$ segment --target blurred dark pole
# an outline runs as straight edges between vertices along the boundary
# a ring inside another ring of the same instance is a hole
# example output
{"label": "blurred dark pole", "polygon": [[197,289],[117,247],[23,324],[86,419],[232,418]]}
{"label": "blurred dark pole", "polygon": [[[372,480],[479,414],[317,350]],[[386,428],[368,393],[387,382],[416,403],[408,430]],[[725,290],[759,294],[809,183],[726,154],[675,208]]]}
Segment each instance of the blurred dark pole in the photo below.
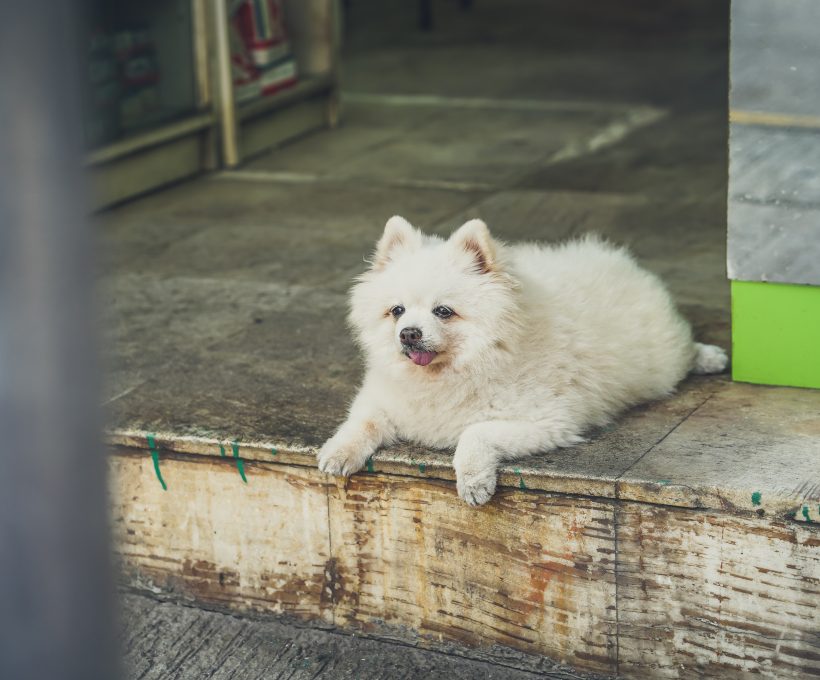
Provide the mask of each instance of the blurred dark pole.
{"label": "blurred dark pole", "polygon": [[433,0],[418,0],[419,24],[419,28],[422,30],[432,30],[433,26],[433,6],[432,4]]}
{"label": "blurred dark pole", "polygon": [[0,677],[4,680],[105,680],[116,676],[115,631],[112,623],[104,458],[98,431],[95,323],[92,300],[93,268],[91,231],[86,220],[85,189],[82,175],[78,21],[79,4],[61,0],[0,0]]}

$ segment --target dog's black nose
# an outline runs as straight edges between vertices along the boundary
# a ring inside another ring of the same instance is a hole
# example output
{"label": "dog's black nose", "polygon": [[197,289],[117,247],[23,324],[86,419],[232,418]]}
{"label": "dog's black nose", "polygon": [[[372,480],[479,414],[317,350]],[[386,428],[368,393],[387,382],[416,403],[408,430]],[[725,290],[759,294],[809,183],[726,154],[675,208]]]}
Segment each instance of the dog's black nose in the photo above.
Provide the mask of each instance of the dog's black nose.
{"label": "dog's black nose", "polygon": [[419,342],[422,338],[422,333],[421,329],[413,327],[409,327],[401,330],[399,336],[401,343],[405,345],[413,345]]}

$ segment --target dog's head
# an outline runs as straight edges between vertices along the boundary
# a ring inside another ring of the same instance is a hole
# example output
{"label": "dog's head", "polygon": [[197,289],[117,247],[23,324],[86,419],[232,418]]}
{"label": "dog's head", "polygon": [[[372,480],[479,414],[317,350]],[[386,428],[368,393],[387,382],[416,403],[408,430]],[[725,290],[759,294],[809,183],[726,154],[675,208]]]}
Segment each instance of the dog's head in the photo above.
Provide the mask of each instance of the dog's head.
{"label": "dog's head", "polygon": [[352,292],[350,321],[370,363],[436,375],[448,369],[461,370],[485,366],[494,352],[507,350],[505,345],[516,332],[517,307],[516,282],[504,269],[504,245],[493,239],[485,223],[476,219],[465,223],[447,240],[422,234],[403,218],[394,216],[387,223],[383,234],[377,245],[370,269],[360,276]]}

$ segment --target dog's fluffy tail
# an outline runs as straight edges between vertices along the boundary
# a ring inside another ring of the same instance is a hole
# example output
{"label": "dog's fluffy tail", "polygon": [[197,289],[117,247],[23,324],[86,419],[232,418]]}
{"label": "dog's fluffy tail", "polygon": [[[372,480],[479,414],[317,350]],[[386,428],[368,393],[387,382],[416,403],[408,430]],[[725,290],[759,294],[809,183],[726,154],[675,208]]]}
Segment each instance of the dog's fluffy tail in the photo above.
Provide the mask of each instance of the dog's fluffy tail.
{"label": "dog's fluffy tail", "polygon": [[695,356],[691,372],[695,374],[713,374],[723,372],[726,368],[728,364],[728,357],[726,351],[718,346],[699,343],[695,343]]}

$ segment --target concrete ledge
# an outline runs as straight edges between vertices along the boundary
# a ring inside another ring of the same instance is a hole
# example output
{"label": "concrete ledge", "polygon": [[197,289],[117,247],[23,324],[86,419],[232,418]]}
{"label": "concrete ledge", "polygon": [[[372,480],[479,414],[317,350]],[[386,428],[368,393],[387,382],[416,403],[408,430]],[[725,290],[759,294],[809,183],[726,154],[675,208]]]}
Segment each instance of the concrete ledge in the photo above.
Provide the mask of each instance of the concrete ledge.
{"label": "concrete ledge", "polygon": [[[152,433],[166,490],[160,485],[143,431],[112,433],[112,495],[118,548],[129,584],[200,603],[241,612],[283,613],[363,632],[413,636],[423,645],[445,640],[481,647],[498,644],[597,673],[632,678],[702,677],[733,678],[760,672],[764,677],[801,678],[820,671],[820,535],[816,475],[795,488],[790,475],[808,470],[797,460],[773,473],[772,451],[783,450],[776,431],[788,432],[810,466],[820,434],[793,406],[816,392],[772,388],[768,400],[748,401],[750,386],[704,380],[713,389],[706,398],[690,386],[678,400],[700,394],[689,416],[615,478],[581,474],[571,469],[586,449],[541,458],[502,472],[499,493],[487,507],[471,509],[457,497],[447,454],[404,448],[377,453],[370,469],[344,481],[317,472],[310,447],[284,441],[234,443],[214,437]],[[725,433],[722,457],[712,437],[722,410],[742,407],[747,428]],[[585,447],[599,446],[613,435],[604,433]],[[811,497],[811,514],[802,515]]]}
{"label": "concrete ledge", "polygon": [[[692,379],[682,386],[679,396],[630,411],[618,424],[604,431],[593,432],[588,442],[574,448],[532,456],[500,468],[499,487],[641,502],[667,506],[702,509],[820,523],[820,434],[816,414],[820,408],[820,393],[800,389],[762,388],[714,379]],[[315,469],[315,446],[295,438],[235,439],[222,432],[154,432],[139,428],[123,428],[110,431],[106,441],[113,446],[147,450],[150,435],[161,449],[170,453],[209,457],[236,456],[246,461]],[[401,445],[377,452],[368,465],[368,471],[427,480],[455,481],[451,453]]]}

